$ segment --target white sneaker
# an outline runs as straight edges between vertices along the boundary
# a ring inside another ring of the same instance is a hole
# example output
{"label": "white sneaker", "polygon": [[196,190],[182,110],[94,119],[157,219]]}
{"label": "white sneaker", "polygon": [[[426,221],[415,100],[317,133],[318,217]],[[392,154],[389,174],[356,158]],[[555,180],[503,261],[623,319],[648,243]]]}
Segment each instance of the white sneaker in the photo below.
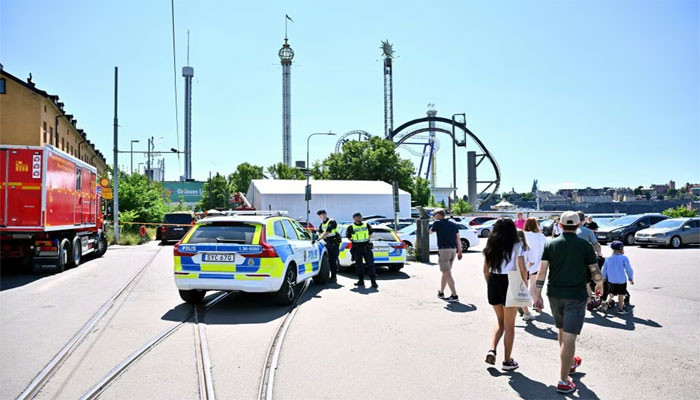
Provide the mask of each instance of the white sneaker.
{"label": "white sneaker", "polygon": [[522,319],[525,321],[531,321],[536,320],[537,317],[531,313],[529,314],[527,314],[523,315]]}

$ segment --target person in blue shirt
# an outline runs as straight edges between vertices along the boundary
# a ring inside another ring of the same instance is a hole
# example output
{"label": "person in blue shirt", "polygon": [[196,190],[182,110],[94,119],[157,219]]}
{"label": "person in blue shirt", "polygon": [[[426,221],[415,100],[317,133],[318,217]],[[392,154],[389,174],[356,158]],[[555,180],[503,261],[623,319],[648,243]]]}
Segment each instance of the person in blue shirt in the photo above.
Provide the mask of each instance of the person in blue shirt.
{"label": "person in blue shirt", "polygon": [[614,241],[610,244],[613,251],[613,255],[605,260],[602,270],[603,279],[609,282],[610,292],[613,296],[618,295],[618,314],[627,314],[628,312],[624,306],[624,300],[627,293],[627,281],[629,280],[630,284],[634,285],[634,274],[628,257],[624,255],[624,244],[620,241]]}

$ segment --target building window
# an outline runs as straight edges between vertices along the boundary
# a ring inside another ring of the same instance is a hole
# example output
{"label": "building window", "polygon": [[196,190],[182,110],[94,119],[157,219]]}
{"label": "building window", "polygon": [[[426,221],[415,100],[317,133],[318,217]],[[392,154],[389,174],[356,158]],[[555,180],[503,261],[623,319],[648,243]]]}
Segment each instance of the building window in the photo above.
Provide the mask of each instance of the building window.
{"label": "building window", "polygon": [[6,81],[4,78],[0,78],[0,94],[5,94],[6,92]]}
{"label": "building window", "polygon": [[64,138],[61,138],[61,148],[64,152],[65,150],[65,143]]}
{"label": "building window", "polygon": [[53,134],[53,127],[49,127],[49,144],[53,144],[53,139],[54,141]]}
{"label": "building window", "polygon": [[45,120],[43,123],[43,140],[45,144],[47,141],[47,123]]}

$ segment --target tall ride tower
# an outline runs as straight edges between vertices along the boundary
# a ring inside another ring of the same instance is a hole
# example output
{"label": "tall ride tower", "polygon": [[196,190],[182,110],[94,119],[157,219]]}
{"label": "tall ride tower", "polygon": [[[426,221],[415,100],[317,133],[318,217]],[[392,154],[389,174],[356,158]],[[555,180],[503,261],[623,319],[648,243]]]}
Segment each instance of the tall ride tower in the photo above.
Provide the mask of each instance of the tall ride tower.
{"label": "tall ride tower", "polygon": [[194,73],[193,68],[189,66],[185,66],[182,70],[182,74],[185,80],[185,87],[184,120],[184,149],[185,157],[184,180],[188,181],[192,179],[192,173],[191,154],[192,150],[191,145],[191,115],[192,93],[192,80]]}
{"label": "tall ride tower", "polygon": [[387,40],[381,42],[381,47],[384,58],[383,66],[384,72],[384,108],[385,130],[385,138],[390,140],[393,129],[393,92],[392,73],[393,45]]}
{"label": "tall ride tower", "polygon": [[430,171],[430,183],[432,188],[437,187],[437,180],[436,157],[437,150],[435,145],[436,141],[435,122],[434,118],[435,118],[437,114],[437,110],[435,110],[435,105],[431,103],[428,104],[428,109],[426,113],[429,120],[429,139],[430,157],[428,167]]}
{"label": "tall ride tower", "polygon": [[291,66],[294,53],[288,42],[286,30],[286,20],[285,23],[285,34],[284,43],[278,53],[282,67],[282,117],[283,149],[283,163],[292,167],[291,146],[291,104],[290,93],[291,95],[290,78]]}

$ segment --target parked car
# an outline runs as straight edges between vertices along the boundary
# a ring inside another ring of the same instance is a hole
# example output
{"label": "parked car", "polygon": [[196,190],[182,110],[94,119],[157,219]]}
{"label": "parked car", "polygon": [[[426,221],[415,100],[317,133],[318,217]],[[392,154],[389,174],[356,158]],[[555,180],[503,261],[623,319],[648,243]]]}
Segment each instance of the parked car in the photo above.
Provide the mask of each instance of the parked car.
{"label": "parked car", "polygon": [[[392,223],[394,222],[394,218],[372,218],[374,219],[369,219],[365,220],[367,223],[374,226],[375,225],[385,224]],[[399,222],[415,223],[415,219],[413,218],[399,218]]]}
{"label": "parked car", "polygon": [[315,226],[310,222],[299,220],[298,221],[304,228],[309,234],[313,234],[315,231]]}
{"label": "parked car", "polygon": [[635,245],[635,233],[643,229],[645,229],[663,220],[668,219],[667,216],[660,214],[638,214],[636,215],[629,215],[614,219],[608,222],[608,224],[600,227],[595,233],[599,242],[604,243],[610,242],[616,240],[620,240],[624,242],[628,245]]}
{"label": "parked car", "polygon": [[205,218],[199,221],[173,250],[175,283],[182,299],[188,303],[199,304],[208,290],[260,293],[273,293],[279,303],[288,305],[293,302],[299,290],[299,284],[310,278],[319,283],[326,283],[329,278],[329,265],[327,251],[323,243],[313,239],[296,220],[283,216],[259,214]]}
{"label": "parked car", "polygon": [[[376,267],[383,266],[388,267],[390,271],[396,272],[403,268],[406,260],[406,245],[399,239],[394,230],[384,225],[372,225],[373,232],[371,240],[373,246],[372,250]],[[340,227],[340,233],[343,238],[340,245],[339,258],[339,267],[343,269],[350,269],[354,264],[351,255],[352,244],[346,237],[348,225]]]}
{"label": "parked car", "polygon": [[482,224],[474,226],[471,226],[476,232],[479,237],[483,237],[485,238],[489,236],[494,224],[499,220],[497,219],[492,219],[486,221]]}
{"label": "parked car", "polygon": [[[477,246],[479,243],[479,239],[475,230],[463,224],[457,223],[462,244],[462,251],[465,252],[471,247]],[[412,255],[416,239],[417,224],[413,224],[397,232],[400,239],[406,244],[408,253]],[[429,234],[429,246],[431,252],[435,252],[438,250],[436,234]],[[428,226],[432,227],[432,223]]]}
{"label": "parked car", "polygon": [[383,218],[387,218],[386,216],[382,215],[374,214],[370,214],[372,215],[367,215],[362,217],[363,222],[364,221],[368,221],[374,219]]}
{"label": "parked car", "polygon": [[661,221],[653,225],[649,228],[638,231],[635,235],[635,243],[643,247],[650,245],[669,246],[673,248],[678,248],[685,244],[700,244],[700,218],[674,218]]}
{"label": "parked car", "polygon": [[477,226],[482,225],[488,221],[495,220],[497,220],[497,217],[480,216],[472,218],[469,222],[469,225],[473,227]]}
{"label": "parked car", "polygon": [[163,221],[164,225],[159,227],[158,231],[156,233],[156,239],[161,241],[162,244],[166,244],[170,241],[178,241],[182,239],[189,230],[196,220],[190,212],[172,212],[164,215]]}

